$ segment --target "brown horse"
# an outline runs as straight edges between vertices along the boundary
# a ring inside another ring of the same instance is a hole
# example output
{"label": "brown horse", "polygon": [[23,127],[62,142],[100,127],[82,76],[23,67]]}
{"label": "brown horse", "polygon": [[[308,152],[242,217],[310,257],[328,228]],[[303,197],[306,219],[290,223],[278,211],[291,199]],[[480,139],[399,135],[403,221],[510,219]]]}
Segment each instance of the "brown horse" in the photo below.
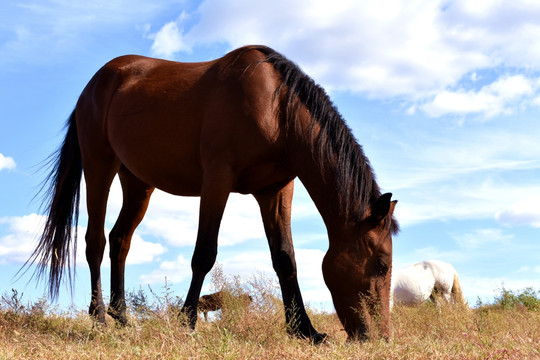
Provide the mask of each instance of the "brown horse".
{"label": "brown horse", "polygon": [[222,309],[228,297],[236,299],[243,304],[249,304],[254,299],[248,294],[242,294],[236,295],[232,293],[224,291],[219,291],[214,293],[203,296],[199,298],[198,311],[203,313],[205,321],[207,321],[207,313],[211,311],[216,311]]}
{"label": "brown horse", "polygon": [[[216,260],[218,231],[223,212],[230,192],[253,194],[258,202],[270,248],[273,265],[280,282],[287,321],[293,334],[319,342],[326,337],[314,329],[305,310],[299,287],[290,226],[293,181],[297,176],[305,186],[325,222],[329,238],[329,248],[322,265],[325,282],[330,290],[337,313],[350,338],[364,338],[375,312],[381,315],[383,336],[389,336],[389,298],[392,256],[392,234],[399,230],[392,214],[397,201],[391,201],[391,194],[382,195],[368,160],[326,93],[294,64],[278,53],[264,46],[248,46],[236,50],[217,60],[198,63],[181,63],[136,56],[123,56],[110,61],[96,73],[83,91],[67,124],[67,133],[49,178],[48,221],[31,261],[38,263],[37,273],[42,276],[49,266],[49,291],[56,297],[66,265],[71,284],[72,243],[77,240],[71,233],[77,222],[80,184],[83,172],[87,190],[88,226],[86,236],[86,256],[90,267],[92,296],[89,311],[99,321],[105,321],[105,307],[102,297],[100,269],[105,247],[104,222],[109,189],[115,175],[119,175],[123,191],[123,204],[117,221],[110,233],[111,285],[109,313],[121,323],[127,323],[124,290],[125,262],[133,233],[143,218],[154,187],[179,196],[200,196],[200,214],[197,238],[192,261],[192,278],[183,309],[193,330],[197,317],[196,310],[203,281]],[[367,310],[361,298],[366,296],[372,299]]]}

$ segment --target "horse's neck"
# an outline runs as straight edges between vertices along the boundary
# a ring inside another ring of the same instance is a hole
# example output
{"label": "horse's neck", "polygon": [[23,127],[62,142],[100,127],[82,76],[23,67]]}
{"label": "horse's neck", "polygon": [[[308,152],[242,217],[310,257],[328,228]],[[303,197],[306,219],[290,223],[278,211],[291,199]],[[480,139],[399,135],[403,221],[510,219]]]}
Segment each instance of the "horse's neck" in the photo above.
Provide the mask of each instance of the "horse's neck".
{"label": "horse's neck", "polygon": [[298,173],[298,177],[305,187],[323,219],[327,227],[337,226],[336,220],[337,221],[341,212],[336,187],[337,184],[331,179],[324,178],[317,168],[307,168],[311,166],[304,165]]}
{"label": "horse's neck", "polygon": [[294,137],[294,143],[289,145],[291,149],[295,149],[291,153],[291,163],[296,174],[305,187],[327,226],[328,231],[335,228],[342,226],[344,222],[343,217],[339,217],[342,212],[337,187],[338,186],[335,174],[327,169],[322,169],[322,167],[316,160],[319,154],[313,154],[311,139],[309,135],[310,130],[306,128],[301,131],[297,131]]}

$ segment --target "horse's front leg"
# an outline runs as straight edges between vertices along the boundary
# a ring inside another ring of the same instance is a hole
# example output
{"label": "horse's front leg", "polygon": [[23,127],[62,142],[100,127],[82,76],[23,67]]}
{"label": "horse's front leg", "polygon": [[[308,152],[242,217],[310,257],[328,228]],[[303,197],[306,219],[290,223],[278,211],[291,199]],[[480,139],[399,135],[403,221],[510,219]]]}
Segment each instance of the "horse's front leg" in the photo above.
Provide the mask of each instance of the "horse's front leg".
{"label": "horse's front leg", "polygon": [[219,228],[223,214],[233,182],[233,173],[230,168],[222,165],[221,166],[210,168],[205,172],[201,195],[199,215],[199,221],[197,239],[191,264],[192,270],[192,280],[181,313],[187,317],[189,327],[194,331],[197,318],[197,306],[203,283],[206,275],[212,268],[216,260],[217,254],[217,244]]}
{"label": "horse's front leg", "polygon": [[281,288],[287,324],[290,334],[309,339],[315,343],[323,342],[327,335],[315,330],[306,312],[297,278],[297,271],[291,232],[291,211],[294,182],[292,181],[283,187],[277,190],[260,193],[255,195],[260,207],[266,234],[270,248],[273,266],[278,277]]}

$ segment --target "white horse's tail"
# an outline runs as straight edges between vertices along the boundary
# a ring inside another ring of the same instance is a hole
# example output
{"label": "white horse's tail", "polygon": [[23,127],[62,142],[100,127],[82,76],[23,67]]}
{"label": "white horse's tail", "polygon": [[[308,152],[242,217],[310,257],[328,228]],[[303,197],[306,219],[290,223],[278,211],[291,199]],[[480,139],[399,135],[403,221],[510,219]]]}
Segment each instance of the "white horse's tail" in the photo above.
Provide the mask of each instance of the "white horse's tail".
{"label": "white horse's tail", "polygon": [[464,298],[459,278],[456,271],[454,271],[454,279],[451,291],[454,304],[466,305],[467,304],[465,298]]}

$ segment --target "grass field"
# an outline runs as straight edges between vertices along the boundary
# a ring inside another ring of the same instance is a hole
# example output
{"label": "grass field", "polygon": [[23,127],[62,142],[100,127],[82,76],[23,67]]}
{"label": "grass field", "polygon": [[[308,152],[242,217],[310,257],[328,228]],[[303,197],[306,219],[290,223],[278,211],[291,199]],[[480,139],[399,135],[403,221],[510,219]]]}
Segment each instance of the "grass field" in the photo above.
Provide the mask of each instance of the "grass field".
{"label": "grass field", "polygon": [[45,299],[28,305],[16,291],[3,293],[0,304],[0,359],[254,359],[540,359],[540,294],[531,288],[518,294],[502,289],[493,304],[479,304],[471,310],[449,305],[437,307],[429,302],[416,307],[394,307],[392,315],[393,335],[391,341],[371,340],[364,343],[349,343],[336,315],[309,310],[315,328],[328,334],[328,342],[317,347],[304,340],[287,336],[282,307],[276,287],[268,280],[258,278],[243,284],[235,280],[221,278],[218,285],[232,291],[249,291],[255,301],[247,307],[232,297],[226,301],[225,309],[208,322],[199,319],[195,332],[186,331],[177,316],[181,300],[165,289],[159,294],[136,291],[129,293],[130,326],[123,328],[116,326],[110,317],[106,326],[94,324],[84,311],[61,312],[50,307]]}

